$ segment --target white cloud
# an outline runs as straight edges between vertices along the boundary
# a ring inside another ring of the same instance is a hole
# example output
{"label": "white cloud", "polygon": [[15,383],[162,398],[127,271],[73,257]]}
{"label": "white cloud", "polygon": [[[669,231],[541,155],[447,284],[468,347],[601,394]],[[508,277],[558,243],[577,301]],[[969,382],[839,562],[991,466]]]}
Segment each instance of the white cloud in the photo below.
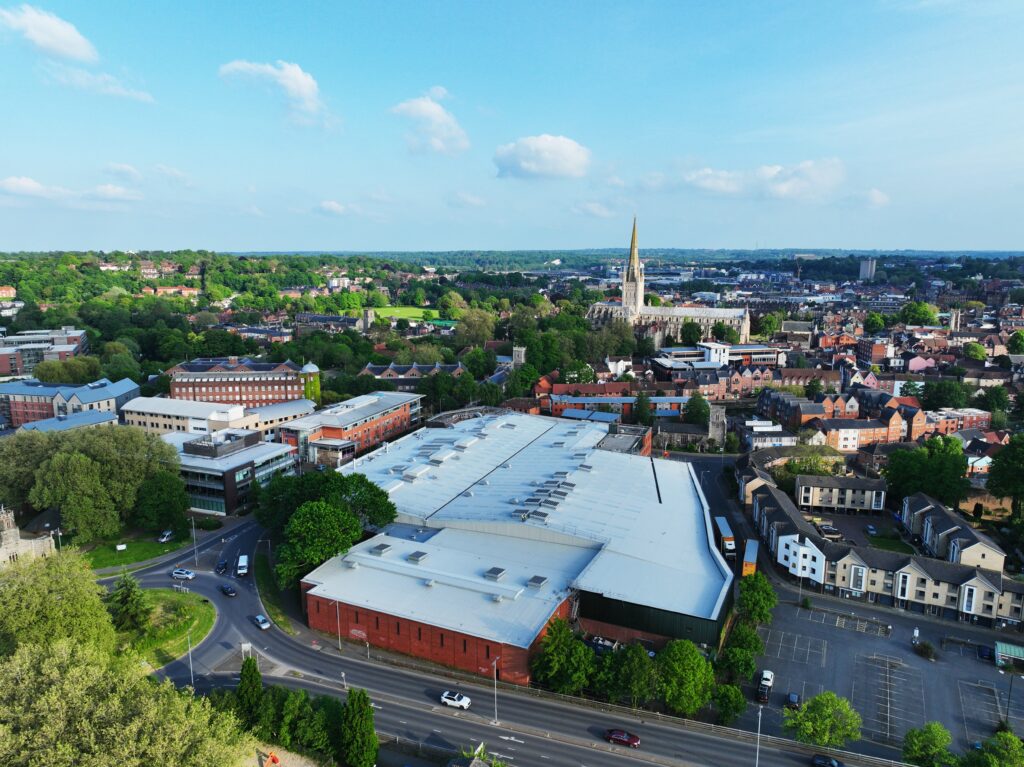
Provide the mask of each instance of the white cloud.
{"label": "white cloud", "polygon": [[469,149],[470,143],[467,135],[454,116],[438,102],[448,96],[446,89],[440,86],[434,86],[423,96],[407,100],[392,107],[391,112],[412,120],[416,130],[407,137],[411,150],[425,150],[451,155]]}
{"label": "white cloud", "polygon": [[537,136],[523,137],[511,143],[497,147],[494,158],[499,177],[520,177],[577,178],[585,176],[590,160],[590,150],[568,137],[544,134]]}
{"label": "white cloud", "polygon": [[92,194],[101,199],[121,201],[132,201],[141,200],[143,196],[139,191],[111,184],[104,184],[96,187]]}
{"label": "white cloud", "polygon": [[134,89],[124,85],[118,78],[106,73],[95,73],[76,67],[51,62],[45,69],[46,73],[57,83],[84,91],[130,99],[151,104],[155,99],[147,92]]}
{"label": "white cloud", "polygon": [[281,88],[295,112],[308,117],[315,116],[324,111],[324,105],[319,94],[319,87],[313,76],[306,72],[297,64],[278,60],[273,64],[236,60],[223,65],[219,69],[220,77],[240,75],[268,81]]}
{"label": "white cloud", "polygon": [[682,178],[684,183],[702,190],[723,195],[743,195],[812,202],[828,199],[846,180],[845,167],[840,159],[827,158],[820,160],[806,160],[791,166],[777,165],[763,165],[751,171],[737,171],[703,168],[685,173]]}
{"label": "white cloud", "polygon": [[255,204],[250,204],[242,207],[242,212],[246,214],[253,217],[261,218],[265,217],[264,211]]}
{"label": "white cloud", "polygon": [[480,197],[464,191],[458,191],[451,198],[450,204],[456,207],[469,208],[478,208],[487,206],[486,200]]}
{"label": "white cloud", "polygon": [[876,188],[872,188],[866,193],[867,201],[870,207],[877,208],[886,206],[890,201],[889,195],[882,191]]}
{"label": "white cloud", "polygon": [[318,210],[322,213],[334,216],[341,216],[346,214],[349,210],[345,205],[333,200],[326,200],[319,203]]}
{"label": "white cloud", "polygon": [[106,173],[119,177],[132,182],[137,182],[141,181],[143,177],[140,171],[130,164],[122,163],[108,163],[104,169]]}
{"label": "white cloud", "polygon": [[48,199],[57,199],[69,197],[73,194],[70,190],[61,187],[47,186],[29,177],[18,177],[12,176],[0,180],[0,191],[14,196]]}
{"label": "white cloud", "polygon": [[192,182],[191,177],[184,172],[174,167],[162,164],[157,164],[154,168],[158,173],[168,179],[185,187],[192,187]]}
{"label": "white cloud", "polygon": [[99,58],[95,48],[72,24],[51,13],[23,3],[19,8],[0,8],[0,24],[20,33],[39,50],[49,55],[77,61],[94,62]]}
{"label": "white cloud", "polygon": [[626,182],[620,177],[616,175],[610,175],[606,180],[606,184],[611,187],[616,188],[623,188],[626,186]]}
{"label": "white cloud", "polygon": [[596,201],[584,201],[575,204],[572,209],[575,213],[592,217],[606,219],[614,217],[615,213],[604,204]]}

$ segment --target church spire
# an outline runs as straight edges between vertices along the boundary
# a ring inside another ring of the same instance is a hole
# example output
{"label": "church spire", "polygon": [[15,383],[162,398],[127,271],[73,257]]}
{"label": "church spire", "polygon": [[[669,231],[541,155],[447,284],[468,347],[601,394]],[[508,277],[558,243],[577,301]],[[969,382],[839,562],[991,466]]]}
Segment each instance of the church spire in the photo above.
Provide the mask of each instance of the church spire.
{"label": "church spire", "polygon": [[631,242],[629,259],[627,269],[627,279],[635,281],[638,279],[640,272],[640,267],[637,238],[637,220],[635,215],[634,217]]}

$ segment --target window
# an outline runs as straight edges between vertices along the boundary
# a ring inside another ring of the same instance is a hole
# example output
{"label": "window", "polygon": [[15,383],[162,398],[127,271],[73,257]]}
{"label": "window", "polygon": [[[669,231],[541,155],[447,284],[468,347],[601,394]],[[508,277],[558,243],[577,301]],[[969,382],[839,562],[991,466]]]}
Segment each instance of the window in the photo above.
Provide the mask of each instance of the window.
{"label": "window", "polygon": [[439,639],[440,647],[443,648],[444,646],[444,635],[445,634],[441,633],[439,635]]}
{"label": "window", "polygon": [[360,620],[359,617],[359,613],[358,611],[354,611],[354,623],[359,624]]}
{"label": "window", "polygon": [[421,627],[417,627],[417,639],[418,641],[422,641],[422,629]]}
{"label": "window", "polygon": [[489,659],[490,657],[490,650],[489,645],[485,645],[485,658]]}
{"label": "window", "polygon": [[468,641],[464,638],[462,644],[463,645],[462,650],[464,654],[467,653],[468,649]]}
{"label": "window", "polygon": [[375,616],[375,628],[379,630],[380,628],[380,620],[379,616]]}

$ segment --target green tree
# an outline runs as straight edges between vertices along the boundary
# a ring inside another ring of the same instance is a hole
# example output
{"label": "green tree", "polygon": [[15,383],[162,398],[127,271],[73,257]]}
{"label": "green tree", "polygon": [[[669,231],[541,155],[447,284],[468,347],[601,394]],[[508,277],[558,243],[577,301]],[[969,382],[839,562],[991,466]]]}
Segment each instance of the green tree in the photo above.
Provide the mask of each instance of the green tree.
{"label": "green tree", "polygon": [[986,360],[988,355],[984,346],[978,343],[969,342],[963,345],[963,353],[966,358],[978,361],[982,361]]}
{"label": "green tree", "polygon": [[364,689],[353,689],[349,691],[342,715],[341,755],[348,767],[374,767],[377,757],[379,742],[374,729],[374,716],[369,697]]}
{"label": "green tree", "polygon": [[160,764],[181,767],[240,767],[251,762],[252,741],[239,728],[233,715],[216,710],[205,697],[176,689],[170,681],[155,683],[132,655],[113,655],[90,644],[69,638],[46,644],[25,644],[11,657],[0,661],[0,732],[4,732],[0,755],[10,765],[45,765],[52,767],[99,764],[123,767],[149,767]]}
{"label": "green tree", "polygon": [[155,472],[140,485],[132,520],[135,525],[144,530],[156,531],[170,529],[181,535],[188,529],[186,513],[192,504],[180,475],[162,469]]}
{"label": "green tree", "polygon": [[242,661],[239,683],[235,695],[235,707],[239,718],[246,727],[253,727],[256,723],[264,692],[261,673],[258,668],[258,663],[255,657],[249,656]]}
{"label": "green tree", "polygon": [[55,452],[60,437],[56,434],[49,434],[31,430],[19,432],[0,440],[0,497],[8,506],[17,508],[28,502],[30,494],[36,482],[36,472]]}
{"label": "green tree", "polygon": [[747,700],[739,686],[728,684],[723,684],[716,687],[713,694],[713,698],[718,717],[718,724],[725,726],[730,725],[743,714],[747,706]]}
{"label": "green tree", "polygon": [[693,394],[686,403],[683,419],[686,423],[707,427],[710,419],[710,405],[699,391]]}
{"label": "green tree", "polygon": [[298,508],[289,520],[284,531],[284,543],[278,548],[276,571],[281,585],[287,587],[294,585],[305,574],[332,557],[345,553],[360,537],[362,529],[358,519],[348,508],[320,501],[308,501]]}
{"label": "green tree", "polygon": [[921,384],[915,381],[907,381],[902,383],[900,390],[900,397],[910,397],[919,398],[922,394],[922,389]]}
{"label": "green tree", "polygon": [[113,626],[102,599],[105,589],[97,584],[87,561],[73,550],[66,549],[61,553],[47,557],[9,563],[0,573],[0,654],[9,654],[22,644],[45,645],[68,637],[81,644],[93,644],[106,651],[112,646],[114,638]]}
{"label": "green tree", "polygon": [[141,367],[131,354],[126,353],[115,354],[103,364],[102,372],[104,376],[112,381],[118,381],[124,379],[140,380],[142,373]]}
{"label": "green tree", "polygon": [[713,338],[718,341],[730,344],[736,344],[740,342],[740,337],[738,331],[734,328],[720,321],[713,324],[711,333]]}
{"label": "green tree", "polygon": [[726,453],[738,453],[741,447],[739,437],[733,432],[728,432],[726,435],[724,447]]}
{"label": "green tree", "polygon": [[1014,733],[1003,731],[996,734],[982,743],[981,749],[969,751],[960,759],[959,767],[1024,767],[1024,745]]}
{"label": "green tree", "polygon": [[956,408],[963,408],[967,403],[967,394],[963,385],[956,381],[945,380],[936,382],[928,382],[924,384],[922,396],[922,405],[927,410],[936,410],[947,407]]}
{"label": "green tree", "polygon": [[885,328],[885,321],[882,315],[877,312],[868,312],[864,324],[864,333],[870,336],[875,335]]}
{"label": "green tree", "polygon": [[759,656],[764,654],[765,648],[764,643],[757,631],[750,625],[746,623],[737,623],[731,630],[728,640],[728,646],[737,647],[748,650],[755,656]]}
{"label": "green tree", "polygon": [[759,333],[767,339],[779,332],[781,325],[781,319],[779,313],[768,313],[760,317],[759,324]]}
{"label": "green tree", "polygon": [[900,311],[898,317],[899,321],[908,325],[918,325],[933,326],[938,325],[937,308],[925,302],[917,301],[913,301],[903,306]]}
{"label": "green tree", "polygon": [[811,698],[798,709],[784,709],[784,727],[790,731],[795,739],[800,742],[824,747],[839,748],[844,746],[848,741],[860,739],[861,717],[852,707],[848,700],[840,697],[831,691],[827,691]]}
{"label": "green tree", "polygon": [[703,331],[698,323],[690,321],[684,321],[681,327],[680,332],[679,343],[684,346],[693,346],[699,343],[703,340]]}
{"label": "green tree", "polygon": [[992,413],[1005,411],[1010,407],[1009,396],[1006,390],[1003,386],[993,386],[986,388],[978,398],[978,407]]}
{"label": "green tree", "polygon": [[1015,355],[1024,354],[1024,332],[1020,331],[1015,331],[1010,337],[1007,344],[1007,349],[1009,353]]}
{"label": "green tree", "polygon": [[638,643],[632,643],[614,654],[621,657],[621,662],[618,667],[618,675],[617,686],[623,697],[627,698],[631,707],[636,708],[647,702],[655,691],[656,674],[653,662],[646,648]]}
{"label": "green tree", "polygon": [[692,717],[710,702],[714,685],[714,674],[711,665],[692,641],[686,640],[672,640],[657,655],[655,662],[657,677],[657,688],[669,710],[686,717]]}
{"label": "green tree", "polygon": [[729,682],[742,682],[749,681],[754,675],[756,671],[756,660],[754,655],[747,649],[736,647],[727,647],[716,657],[715,668],[719,675]]}
{"label": "green tree", "polygon": [[533,675],[537,682],[560,694],[574,695],[586,687],[595,669],[595,655],[593,650],[573,634],[569,625],[565,620],[558,618],[551,622],[541,643],[541,651],[534,659],[532,665]]}
{"label": "green tree", "polygon": [[137,579],[125,570],[115,583],[114,587],[106,598],[107,607],[110,612],[114,627],[120,631],[140,633],[148,627],[153,609],[147,595],[140,585]]}
{"label": "green tree", "polygon": [[908,730],[904,737],[902,756],[904,762],[922,767],[952,767],[957,763],[957,759],[951,752],[952,737],[948,730],[939,722],[929,722],[922,727]]}
{"label": "green tree", "polygon": [[990,469],[987,484],[988,491],[1000,498],[1010,497],[1013,518],[1019,521],[1022,517],[1022,502],[1024,502],[1024,434],[1015,434],[1005,447],[994,456]]}
{"label": "green tree", "polygon": [[504,393],[501,387],[497,384],[486,382],[479,385],[478,392],[478,397],[480,404],[493,407],[500,405],[504,400]]}
{"label": "green tree", "polygon": [[456,339],[459,347],[472,346],[482,347],[488,341],[494,338],[495,319],[494,315],[482,309],[467,309],[461,313],[456,331]]}
{"label": "green tree", "polygon": [[898,451],[892,455],[883,473],[888,483],[891,495],[896,498],[902,498],[917,492],[925,492],[947,505],[956,506],[966,495],[969,485],[966,475],[967,461],[963,453],[962,443],[953,437],[939,435],[928,439],[922,448]]}
{"label": "green tree", "polygon": [[757,572],[741,578],[739,588],[738,611],[743,619],[754,624],[769,624],[772,620],[772,611],[776,605],[778,600],[776,593],[768,580],[763,573]]}
{"label": "green tree", "polygon": [[812,378],[803,388],[805,397],[809,399],[814,400],[817,395],[822,393],[824,388],[821,378]]}
{"label": "green tree", "polygon": [[639,391],[634,402],[632,415],[635,423],[647,426],[651,425],[654,421],[654,414],[651,407],[651,401],[649,395],[644,391]]}
{"label": "green tree", "polygon": [[115,535],[120,529],[120,520],[116,509],[110,497],[103,468],[87,456],[77,452],[59,452],[43,464],[37,472],[36,483],[28,499],[36,508],[43,509],[54,507],[60,511],[62,527],[74,533],[78,542],[85,543],[96,539]]}

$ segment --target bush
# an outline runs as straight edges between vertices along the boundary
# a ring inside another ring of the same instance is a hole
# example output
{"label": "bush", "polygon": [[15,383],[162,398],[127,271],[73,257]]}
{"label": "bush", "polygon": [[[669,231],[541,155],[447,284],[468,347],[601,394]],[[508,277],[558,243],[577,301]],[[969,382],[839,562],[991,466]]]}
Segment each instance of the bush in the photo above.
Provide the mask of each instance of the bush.
{"label": "bush", "polygon": [[812,608],[812,603],[810,597],[804,597],[801,602],[801,608],[809,610]]}
{"label": "bush", "polygon": [[930,643],[926,641],[921,641],[914,645],[914,652],[921,657],[932,661],[936,656],[936,652],[934,646]]}
{"label": "bush", "polygon": [[223,527],[224,523],[222,519],[215,517],[204,517],[195,518],[194,524],[196,529],[200,530],[209,531],[217,530]]}

